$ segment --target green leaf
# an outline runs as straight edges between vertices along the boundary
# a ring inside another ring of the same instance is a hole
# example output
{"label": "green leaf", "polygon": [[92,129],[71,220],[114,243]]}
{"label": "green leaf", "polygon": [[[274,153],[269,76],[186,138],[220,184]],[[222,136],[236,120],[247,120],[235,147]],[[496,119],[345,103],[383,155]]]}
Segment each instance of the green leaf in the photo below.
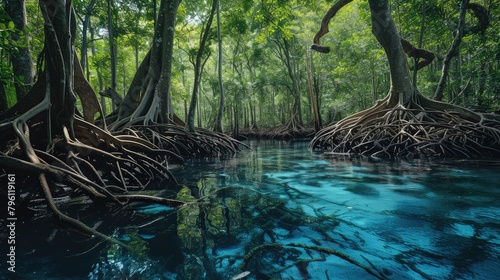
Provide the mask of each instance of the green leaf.
{"label": "green leaf", "polygon": [[9,21],[8,24],[8,28],[11,29],[15,29],[15,25],[13,21]]}

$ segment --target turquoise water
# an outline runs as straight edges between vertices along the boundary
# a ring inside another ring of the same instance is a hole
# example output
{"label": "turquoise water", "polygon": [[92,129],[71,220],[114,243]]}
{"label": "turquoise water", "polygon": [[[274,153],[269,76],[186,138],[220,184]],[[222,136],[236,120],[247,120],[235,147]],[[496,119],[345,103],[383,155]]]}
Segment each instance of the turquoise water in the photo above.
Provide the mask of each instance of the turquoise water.
{"label": "turquoise water", "polygon": [[192,202],[179,209],[156,205],[136,204],[120,209],[106,205],[95,206],[84,201],[77,205],[67,206],[64,210],[97,229],[129,243],[133,249],[129,252],[76,232],[61,229],[49,218],[43,206],[35,207],[39,214],[19,228],[19,239],[26,240],[18,252],[17,278],[23,279],[500,279],[500,163],[494,162],[440,161],[371,161],[360,159],[334,158],[309,151],[306,142],[249,142],[252,150],[227,160],[189,162],[182,171],[175,172],[180,185],[174,192],[177,198]]}

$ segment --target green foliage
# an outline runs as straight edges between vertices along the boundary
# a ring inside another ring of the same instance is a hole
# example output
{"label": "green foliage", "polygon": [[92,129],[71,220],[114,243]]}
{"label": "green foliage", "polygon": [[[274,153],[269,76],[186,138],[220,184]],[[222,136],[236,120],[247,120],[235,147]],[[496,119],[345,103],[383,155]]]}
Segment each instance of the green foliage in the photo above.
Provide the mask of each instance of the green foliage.
{"label": "green foliage", "polygon": [[[226,93],[226,104],[223,125],[228,130],[235,122],[235,111],[240,124],[248,120],[252,111],[260,127],[278,125],[284,116],[288,117],[294,100],[290,94],[292,85],[276,42],[284,40],[290,43],[290,49],[299,84],[302,113],[307,124],[310,118],[309,96],[305,62],[305,53],[308,49],[324,15],[335,1],[261,0],[237,0],[220,2],[223,51],[223,82]],[[313,53],[314,66],[313,73],[319,92],[320,110],[326,121],[333,121],[341,115],[346,115],[366,108],[373,103],[372,87],[378,99],[384,97],[389,89],[388,67],[385,54],[371,33],[371,19],[367,1],[354,1],[342,9],[330,22],[330,32],[321,39],[321,43],[333,50],[328,54]],[[459,55],[453,62],[445,95],[450,101],[468,105],[481,105],[484,110],[498,110],[500,97],[500,21],[500,6],[494,1],[478,1],[490,10],[491,24],[484,34],[476,34],[464,38]],[[432,96],[441,73],[442,59],[452,42],[454,28],[458,19],[458,6],[456,1],[425,0],[413,1],[391,1],[392,14],[401,35],[415,46],[419,44],[423,10],[425,17],[422,47],[435,53],[437,57],[432,64],[418,72],[417,87],[424,95]],[[118,53],[118,91],[122,94],[126,92],[136,70],[135,56],[141,61],[151,46],[154,28],[153,7],[151,1],[114,0],[113,22]],[[185,102],[189,100],[193,82],[193,58],[199,45],[200,31],[208,16],[213,1],[183,0],[178,9],[172,80],[172,100],[175,111],[182,117]],[[88,40],[96,47],[94,56],[89,50],[89,80],[94,88],[99,92],[98,69],[105,88],[110,84],[110,62],[107,38],[106,1],[98,1],[91,17],[91,26],[95,32],[95,37]],[[200,94],[201,113],[206,125],[216,112],[214,107],[219,97],[219,85],[215,81],[217,65],[217,40],[214,22],[204,58],[208,59],[205,66]],[[15,78],[9,75],[8,55],[14,55],[17,47],[8,40],[13,24],[0,13],[1,79],[8,93],[12,91]],[[28,29],[31,49],[35,58],[43,47],[43,24],[37,2],[27,1]],[[90,1],[74,0],[73,4],[78,15],[83,17]],[[466,24],[471,25],[476,21],[469,11]],[[77,33],[76,47],[81,48],[81,34]],[[11,104],[16,101],[11,92],[8,96]],[[159,0],[155,11],[159,12]]]}
{"label": "green foliage", "polygon": [[127,241],[127,251],[125,251],[120,245],[116,244],[111,245],[108,249],[107,257],[109,262],[110,261],[118,263],[125,259],[124,254],[127,253],[131,256],[127,256],[132,258],[136,261],[145,261],[148,257],[149,247],[148,242],[141,238],[137,229],[129,228],[131,229],[127,229],[127,232],[124,237]]}
{"label": "green foliage", "polygon": [[[24,77],[15,75],[12,67],[11,58],[14,57],[19,56],[19,49],[27,47],[28,38],[28,34],[17,29],[14,22],[11,19],[6,13],[2,6],[0,9],[0,83],[4,92],[6,101],[7,101],[7,107],[13,106],[17,101],[15,84],[24,84]],[[17,39],[12,39],[14,35]]]}

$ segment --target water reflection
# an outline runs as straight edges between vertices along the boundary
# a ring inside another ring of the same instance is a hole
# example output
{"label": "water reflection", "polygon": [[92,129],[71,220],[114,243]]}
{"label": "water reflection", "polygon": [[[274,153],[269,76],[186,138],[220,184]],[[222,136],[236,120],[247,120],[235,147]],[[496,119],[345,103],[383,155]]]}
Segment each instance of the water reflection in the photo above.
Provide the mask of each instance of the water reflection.
{"label": "water reflection", "polygon": [[[97,249],[84,255],[89,271],[82,279],[152,279],[409,279],[496,279],[500,273],[500,230],[498,201],[500,197],[498,163],[458,162],[394,161],[374,162],[357,158],[333,158],[308,151],[306,143],[266,142],[251,142],[252,151],[227,160],[192,162],[177,176],[181,186],[176,193],[177,198],[191,203],[179,209],[138,204],[123,211],[117,211],[108,217],[99,216],[105,225],[114,220],[108,230],[118,237],[134,244],[134,250],[126,251],[104,244],[97,244]],[[51,269],[64,269],[52,265]],[[57,238],[52,242],[62,242]]]}
{"label": "water reflection", "polygon": [[[223,186],[233,186],[234,190],[228,196],[246,207],[225,208],[239,214],[240,224],[234,227],[233,243],[239,240],[230,252],[212,250],[215,259],[229,258],[219,271],[241,268],[250,270],[250,276],[260,279],[276,278],[295,279],[361,278],[420,279],[495,278],[500,271],[495,264],[499,261],[499,208],[497,202],[499,197],[497,163],[480,164],[476,162],[441,162],[413,161],[373,162],[361,159],[330,158],[304,151],[304,144],[281,144],[280,150],[276,151],[265,143],[259,143],[251,154],[228,162],[213,164],[213,179],[204,182],[205,188],[214,189]],[[353,259],[351,263],[333,253],[327,254],[329,249],[343,253]],[[262,248],[255,259],[253,253],[256,248]],[[216,174],[223,174],[224,182],[219,181]],[[210,205],[221,205],[220,200]]]}

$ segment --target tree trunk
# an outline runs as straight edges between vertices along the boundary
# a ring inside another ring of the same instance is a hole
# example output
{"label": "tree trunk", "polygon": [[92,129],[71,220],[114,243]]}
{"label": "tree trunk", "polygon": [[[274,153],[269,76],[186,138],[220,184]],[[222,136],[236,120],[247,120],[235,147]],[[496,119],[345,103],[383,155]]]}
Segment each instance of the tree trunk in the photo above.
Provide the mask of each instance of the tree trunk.
{"label": "tree trunk", "polygon": [[166,123],[170,122],[174,120],[174,112],[171,100],[171,78],[173,58],[174,35],[177,10],[181,0],[167,0],[165,7],[166,11],[161,11],[165,15],[163,19],[164,20],[162,37],[164,41],[162,43],[162,72],[156,88],[156,96],[158,97],[159,107],[159,118],[161,122]]}
{"label": "tree trunk", "polygon": [[[425,31],[426,15],[426,8],[427,10],[426,4],[426,0],[422,0],[422,15],[419,38],[418,44],[418,48],[420,49],[422,48],[424,31]],[[418,62],[419,58],[417,56],[416,58],[414,58],[413,80],[413,84],[417,89],[417,72]]]}
{"label": "tree trunk", "polygon": [[194,82],[191,100],[188,112],[186,123],[186,130],[190,132],[195,132],[195,115],[198,97],[198,93],[201,81],[202,67],[203,61],[202,63],[203,54],[213,20],[217,5],[218,0],[214,0],[213,3],[210,14],[205,27],[202,31],[202,37],[200,41],[200,45],[198,50],[194,67]]}
{"label": "tree trunk", "polygon": [[160,6],[158,17],[156,22],[152,47],[140,65],[134,77],[126,95],[119,107],[115,122],[110,126],[112,130],[118,130],[139,122],[145,125],[151,122],[160,123],[167,123],[171,122],[182,123],[175,115],[171,102],[170,91],[171,83],[172,60],[175,25],[177,11],[180,1],[178,0],[162,0]]}
{"label": "tree trunk", "polygon": [[377,100],[378,100],[377,89],[376,79],[375,74],[376,76],[375,67],[371,67],[370,69],[371,77],[371,83],[372,101],[373,101],[372,104],[376,104]]}
{"label": "tree trunk", "polygon": [[27,25],[25,4],[25,0],[6,0],[5,7],[5,11],[13,21],[19,33],[12,33],[11,37],[13,41],[17,41],[24,40],[24,42],[15,44],[21,45],[18,48],[19,54],[15,56],[11,56],[11,60],[12,62],[14,75],[18,77],[23,77],[22,84],[15,83],[17,98],[18,101],[22,99],[27,93],[31,87],[33,82],[34,76],[33,62],[29,48],[29,43],[27,39],[22,38],[29,38],[23,34]]}
{"label": "tree trunk", "polygon": [[220,17],[220,5],[219,0],[215,0],[217,1],[217,23],[218,45],[218,74],[220,94],[219,106],[216,121],[214,130],[217,132],[222,132],[222,120],[224,109],[224,90],[222,76],[222,40],[221,36]]}
{"label": "tree trunk", "polygon": [[[487,9],[476,3],[469,3],[469,0],[460,0],[460,12],[458,22],[457,30],[455,30],[455,36],[451,46],[444,58],[441,76],[433,98],[439,101],[442,99],[451,61],[452,58],[459,54],[459,47],[464,36],[480,32],[484,32],[490,23]],[[467,9],[471,9],[477,20],[477,25],[470,27],[466,27],[465,25]]]}
{"label": "tree trunk", "polygon": [[[500,153],[500,142],[498,138],[500,119],[492,115],[483,115],[455,105],[427,99],[417,91],[410,79],[410,74],[406,64],[405,53],[414,58],[424,57],[424,61],[418,63],[416,70],[428,64],[433,58],[433,54],[413,46],[399,36],[390,14],[388,0],[368,0],[371,11],[373,33],[384,49],[389,62],[391,82],[389,94],[384,99],[367,109],[349,116],[322,130],[316,134],[310,145],[314,149],[318,148],[340,154],[354,154],[375,157],[397,158],[436,157],[497,157]],[[476,26],[467,30],[484,30],[488,24],[487,12],[482,6],[469,4],[479,22]]]}
{"label": "tree trunk", "polygon": [[312,68],[309,62],[310,60],[312,63],[313,57],[312,52],[309,57],[308,52],[307,50],[306,52],[306,62],[308,81],[310,95],[311,105],[313,116],[313,120],[315,128],[315,132],[317,132],[321,129],[320,123],[317,105],[317,103],[315,100],[315,95],[314,95],[312,78],[311,76]]}
{"label": "tree trunk", "polygon": [[[323,122],[320,107],[321,109],[320,80],[319,75],[316,74],[314,63],[314,59],[311,59],[311,64],[313,79],[313,88],[315,96],[317,112],[318,114],[319,126],[321,127],[323,126]],[[312,53],[310,57],[313,57]]]}
{"label": "tree trunk", "polygon": [[287,73],[290,79],[292,85],[291,89],[291,93],[293,98],[293,102],[292,107],[290,111],[290,115],[291,123],[294,124],[298,123],[301,125],[303,124],[302,119],[301,113],[300,96],[300,77],[298,67],[298,63],[296,59],[292,59],[289,40],[284,38],[280,38],[275,41],[278,48],[278,58],[282,61],[286,68]]}
{"label": "tree trunk", "polygon": [[[117,53],[115,47],[113,31],[113,25],[112,21],[113,19],[112,14],[113,16],[112,8],[113,10],[112,0],[108,0],[107,3],[107,12],[108,20],[107,18],[108,31],[109,49],[110,53],[111,71],[111,90],[115,92],[116,92],[116,88],[117,84],[116,80],[117,66]],[[114,110],[117,104],[116,105],[116,100],[113,100],[112,105],[112,109]]]}
{"label": "tree trunk", "polygon": [[8,104],[5,91],[5,87],[3,83],[4,82],[0,82],[0,114],[8,109]]}
{"label": "tree trunk", "polygon": [[50,100],[44,100],[40,103],[47,107],[49,119],[47,122],[48,128],[48,145],[51,145],[51,135],[63,135],[66,128],[70,137],[74,139],[73,125],[76,107],[76,96],[74,90],[74,49],[73,44],[75,36],[76,26],[76,22],[73,9],[72,8],[71,1],[60,0],[56,1],[40,1],[40,7],[44,16],[45,22],[45,59],[46,63],[44,73],[40,75],[45,81],[45,86],[50,95]]}
{"label": "tree trunk", "polygon": [[[96,52],[94,36],[94,28],[92,28],[90,21],[89,23],[89,27],[91,39],[91,48],[92,56],[94,57],[96,56]],[[104,90],[102,75],[99,66],[96,67],[97,80],[98,78],[99,92],[100,92]],[[107,115],[106,97],[105,97],[101,95],[101,109],[105,117],[106,113]],[[87,65],[87,70],[88,68],[88,63]]]}
{"label": "tree trunk", "polygon": [[487,74],[486,72],[489,67],[489,62],[487,61],[483,61],[480,66],[479,72],[478,83],[478,87],[476,99],[476,104],[482,106],[484,106],[483,101],[483,95],[485,91],[487,78]]}
{"label": "tree trunk", "polygon": [[234,120],[233,135],[234,138],[237,139],[240,137],[239,132],[239,105],[240,104],[236,103],[233,108],[234,108],[233,116]]}
{"label": "tree trunk", "polygon": [[87,68],[88,64],[88,43],[87,32],[89,28],[90,22],[90,18],[93,12],[95,5],[97,2],[97,0],[91,0],[91,1],[85,10],[85,15],[84,20],[82,24],[82,43],[81,50],[80,63],[84,72]]}
{"label": "tree trunk", "polygon": [[197,99],[198,103],[196,107],[197,113],[196,112],[197,120],[197,127],[202,127],[202,113],[201,111],[202,99]]}
{"label": "tree trunk", "polygon": [[153,0],[152,2],[153,16],[153,20],[154,26],[156,26],[157,20],[157,0]]}
{"label": "tree trunk", "polygon": [[414,87],[411,81],[406,58],[402,46],[400,37],[390,13],[389,5],[387,0],[380,1],[374,0],[369,0],[372,23],[372,32],[384,49],[387,56],[390,68],[391,83],[389,100],[390,104],[397,104],[398,102],[402,104],[406,103],[412,99],[416,92]]}

